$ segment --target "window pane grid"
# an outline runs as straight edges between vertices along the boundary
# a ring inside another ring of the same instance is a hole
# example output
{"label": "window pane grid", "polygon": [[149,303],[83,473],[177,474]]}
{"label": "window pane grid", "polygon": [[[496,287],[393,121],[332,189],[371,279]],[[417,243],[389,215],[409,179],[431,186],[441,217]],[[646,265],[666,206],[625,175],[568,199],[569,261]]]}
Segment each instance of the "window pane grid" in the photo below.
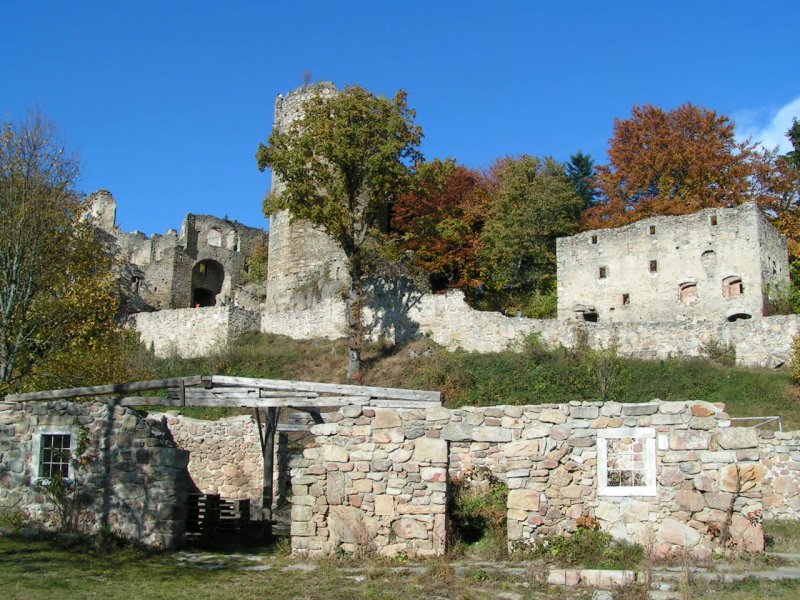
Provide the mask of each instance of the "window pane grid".
{"label": "window pane grid", "polygon": [[643,439],[635,438],[620,438],[618,439],[609,439],[607,449],[607,486],[612,487],[646,487],[646,475],[645,444]]}
{"label": "window pane grid", "polygon": [[71,436],[68,434],[44,434],[42,437],[42,451],[41,476],[48,478],[58,475],[66,479],[69,474],[69,466],[71,442]]}

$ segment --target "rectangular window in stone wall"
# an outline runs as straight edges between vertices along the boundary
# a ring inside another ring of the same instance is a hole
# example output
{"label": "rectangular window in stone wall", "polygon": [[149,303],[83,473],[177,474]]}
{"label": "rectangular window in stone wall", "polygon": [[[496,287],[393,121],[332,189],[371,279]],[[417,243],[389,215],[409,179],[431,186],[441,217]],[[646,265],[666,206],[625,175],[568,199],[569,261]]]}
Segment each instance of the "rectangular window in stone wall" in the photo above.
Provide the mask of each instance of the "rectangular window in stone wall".
{"label": "rectangular window in stone wall", "polygon": [[610,496],[656,496],[656,447],[655,430],[651,428],[621,428],[613,429],[599,430],[597,443],[598,449],[598,494]]}
{"label": "rectangular window in stone wall", "polygon": [[33,450],[31,458],[32,483],[36,483],[43,479],[48,479],[57,475],[67,479],[72,475],[70,461],[76,450],[77,437],[75,428],[67,426],[61,427],[39,427],[33,437]]}

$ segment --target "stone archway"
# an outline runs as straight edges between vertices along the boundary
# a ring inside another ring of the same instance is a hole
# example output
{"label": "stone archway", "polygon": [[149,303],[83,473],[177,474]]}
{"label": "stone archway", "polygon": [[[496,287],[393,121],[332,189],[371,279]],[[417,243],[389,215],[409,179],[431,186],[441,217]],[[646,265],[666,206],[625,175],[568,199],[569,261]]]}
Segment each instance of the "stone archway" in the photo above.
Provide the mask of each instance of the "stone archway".
{"label": "stone archway", "polygon": [[192,274],[192,282],[191,307],[204,307],[215,306],[217,303],[217,297],[221,292],[225,275],[223,265],[216,261],[208,259],[199,262],[193,267]]}

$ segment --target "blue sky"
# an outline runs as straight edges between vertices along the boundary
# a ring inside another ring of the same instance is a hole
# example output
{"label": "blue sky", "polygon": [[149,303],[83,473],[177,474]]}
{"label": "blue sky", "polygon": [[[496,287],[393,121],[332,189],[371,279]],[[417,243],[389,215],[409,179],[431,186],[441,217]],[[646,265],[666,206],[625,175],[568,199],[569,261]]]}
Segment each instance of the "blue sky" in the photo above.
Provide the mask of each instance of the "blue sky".
{"label": "blue sky", "polygon": [[34,105],[52,118],[82,159],[81,190],[111,189],[119,203],[118,221],[123,229],[151,233],[179,227],[186,211],[227,216],[250,225],[267,226],[260,205],[271,178],[256,169],[255,150],[270,132],[276,95],[301,86],[303,73],[310,70],[315,81],[330,80],[341,86],[356,83],[385,96],[404,88],[426,134],[423,150],[427,158],[452,156],[471,167],[487,166],[500,156],[527,153],[565,160],[580,148],[602,164],[615,117],[627,117],[634,104],[653,103],[670,109],[688,100],[734,117],[741,133],[778,144],[793,115],[800,117],[800,77],[796,40],[800,2],[794,1],[545,2],[527,1],[245,1],[136,0],[125,2],[82,0],[0,0],[0,120],[17,120]]}

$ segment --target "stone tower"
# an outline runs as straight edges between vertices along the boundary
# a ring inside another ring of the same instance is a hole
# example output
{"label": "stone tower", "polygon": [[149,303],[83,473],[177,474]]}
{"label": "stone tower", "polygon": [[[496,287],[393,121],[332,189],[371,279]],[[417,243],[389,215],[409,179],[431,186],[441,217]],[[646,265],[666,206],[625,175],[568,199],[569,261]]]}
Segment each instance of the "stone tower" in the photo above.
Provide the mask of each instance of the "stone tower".
{"label": "stone tower", "polygon": [[[305,221],[290,223],[290,216],[285,210],[269,215],[270,222],[269,245],[269,262],[265,308],[266,314],[284,313],[312,308],[324,301],[332,299],[338,300],[346,278],[346,259],[342,251],[326,234]],[[285,97],[279,95],[276,100],[274,126],[283,132],[293,121],[301,118],[304,102],[315,95],[330,96],[338,93],[336,87],[329,81],[299,88]],[[273,173],[272,192],[279,192],[282,188],[282,182]]]}

